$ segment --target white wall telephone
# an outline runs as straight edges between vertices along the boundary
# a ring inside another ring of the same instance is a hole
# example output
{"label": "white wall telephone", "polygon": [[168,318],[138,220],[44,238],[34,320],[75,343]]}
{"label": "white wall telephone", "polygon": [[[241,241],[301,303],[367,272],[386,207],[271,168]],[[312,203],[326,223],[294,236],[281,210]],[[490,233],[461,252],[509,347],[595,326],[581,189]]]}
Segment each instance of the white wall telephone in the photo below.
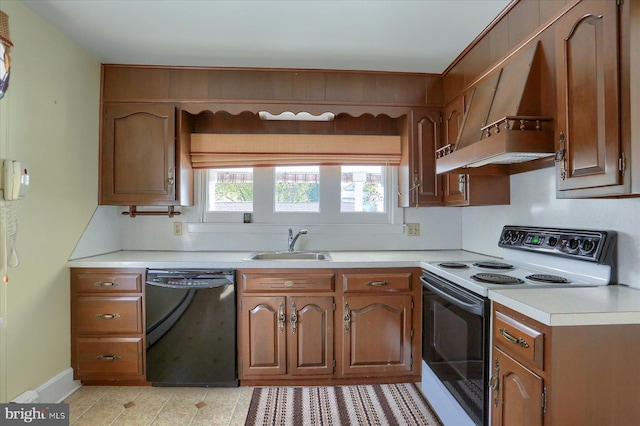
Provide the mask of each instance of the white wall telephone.
{"label": "white wall telephone", "polygon": [[1,176],[2,180],[3,200],[18,200],[24,198],[27,193],[29,185],[29,176],[27,166],[19,161],[5,160],[2,163],[2,171]]}

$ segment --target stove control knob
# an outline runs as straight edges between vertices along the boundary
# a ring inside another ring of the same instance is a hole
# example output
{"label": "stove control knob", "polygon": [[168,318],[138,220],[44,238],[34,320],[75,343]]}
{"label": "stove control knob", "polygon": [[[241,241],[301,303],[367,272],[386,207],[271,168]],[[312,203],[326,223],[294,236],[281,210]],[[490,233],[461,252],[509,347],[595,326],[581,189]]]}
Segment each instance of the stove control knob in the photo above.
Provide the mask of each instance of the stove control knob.
{"label": "stove control knob", "polygon": [[569,249],[573,250],[577,250],[579,248],[580,244],[580,240],[576,238],[572,238],[571,240],[570,238],[568,245]]}
{"label": "stove control knob", "polygon": [[553,237],[549,237],[548,241],[548,245],[551,247],[555,247],[556,246],[558,242],[558,239],[559,238],[551,236]]}
{"label": "stove control knob", "polygon": [[596,244],[594,241],[590,240],[584,240],[582,244],[581,251],[585,254],[589,254],[595,250]]}
{"label": "stove control knob", "polygon": [[509,231],[505,231],[503,235],[502,241],[504,244],[508,244],[512,241],[513,235],[512,236],[512,231],[508,230]]}

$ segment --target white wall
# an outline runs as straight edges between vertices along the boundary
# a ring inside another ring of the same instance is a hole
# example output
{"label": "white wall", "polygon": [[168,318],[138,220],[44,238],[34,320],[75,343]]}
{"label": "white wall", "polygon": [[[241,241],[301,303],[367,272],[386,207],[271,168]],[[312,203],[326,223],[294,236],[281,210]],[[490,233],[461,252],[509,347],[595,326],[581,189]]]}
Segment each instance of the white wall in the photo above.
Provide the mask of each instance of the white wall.
{"label": "white wall", "polygon": [[[0,272],[9,276],[9,285],[0,284],[0,316],[4,319],[0,329],[0,402],[6,402],[26,390],[38,387],[70,367],[70,331],[69,272],[66,263],[97,205],[100,64],[16,0],[2,0],[0,7],[9,17],[10,33],[15,46],[12,51],[11,81],[7,94],[0,102],[0,157],[18,159],[28,163],[31,176],[31,185],[27,199],[15,203],[19,222],[17,242],[21,265]],[[1,240],[5,241],[6,233],[3,226]]]}
{"label": "white wall", "polygon": [[618,234],[618,252],[619,282],[640,288],[640,211],[640,198],[616,199],[581,199],[577,200],[555,199],[555,168],[549,168],[511,176],[511,202],[510,206],[464,208],[462,216],[463,249],[497,255],[504,255],[504,251],[498,248],[497,244],[502,226],[507,224],[587,229],[598,229],[615,230]]}

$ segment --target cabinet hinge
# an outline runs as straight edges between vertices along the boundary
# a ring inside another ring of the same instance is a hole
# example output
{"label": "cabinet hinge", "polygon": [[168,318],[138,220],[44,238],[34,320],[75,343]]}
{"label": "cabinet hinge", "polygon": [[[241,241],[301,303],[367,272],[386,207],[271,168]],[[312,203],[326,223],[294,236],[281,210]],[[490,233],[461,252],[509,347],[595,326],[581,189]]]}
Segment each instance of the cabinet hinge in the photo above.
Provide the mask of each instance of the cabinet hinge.
{"label": "cabinet hinge", "polygon": [[410,332],[410,337],[413,338],[414,334],[414,330],[412,329]]}
{"label": "cabinet hinge", "polygon": [[332,366],[335,371],[336,365],[336,361],[334,358],[332,361]]}
{"label": "cabinet hinge", "polygon": [[414,308],[414,303],[412,298],[411,303],[411,305],[410,306],[413,311]]}
{"label": "cabinet hinge", "polygon": [[616,0],[616,3],[619,8],[621,8],[622,4],[623,4],[623,0]]}
{"label": "cabinet hinge", "polygon": [[545,413],[546,415],[547,409],[547,388],[545,387],[543,388],[542,399],[542,407],[543,413]]}
{"label": "cabinet hinge", "polygon": [[414,358],[410,357],[410,369],[414,368],[413,367],[413,359]]}
{"label": "cabinet hinge", "polygon": [[623,174],[625,173],[626,165],[626,157],[623,151],[621,154],[619,158],[618,167],[620,172]]}
{"label": "cabinet hinge", "polygon": [[334,311],[336,310],[336,306],[335,301],[332,305],[333,312]]}

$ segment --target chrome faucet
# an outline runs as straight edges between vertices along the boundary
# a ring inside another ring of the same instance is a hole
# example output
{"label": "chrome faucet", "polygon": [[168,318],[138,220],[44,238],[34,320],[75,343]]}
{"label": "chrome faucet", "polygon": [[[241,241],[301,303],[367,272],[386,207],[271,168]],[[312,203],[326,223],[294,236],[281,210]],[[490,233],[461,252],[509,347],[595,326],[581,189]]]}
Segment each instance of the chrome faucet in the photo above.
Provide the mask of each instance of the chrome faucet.
{"label": "chrome faucet", "polygon": [[288,233],[288,249],[289,253],[294,251],[295,244],[300,235],[304,235],[308,233],[308,229],[302,229],[294,236],[291,228],[289,228]]}

